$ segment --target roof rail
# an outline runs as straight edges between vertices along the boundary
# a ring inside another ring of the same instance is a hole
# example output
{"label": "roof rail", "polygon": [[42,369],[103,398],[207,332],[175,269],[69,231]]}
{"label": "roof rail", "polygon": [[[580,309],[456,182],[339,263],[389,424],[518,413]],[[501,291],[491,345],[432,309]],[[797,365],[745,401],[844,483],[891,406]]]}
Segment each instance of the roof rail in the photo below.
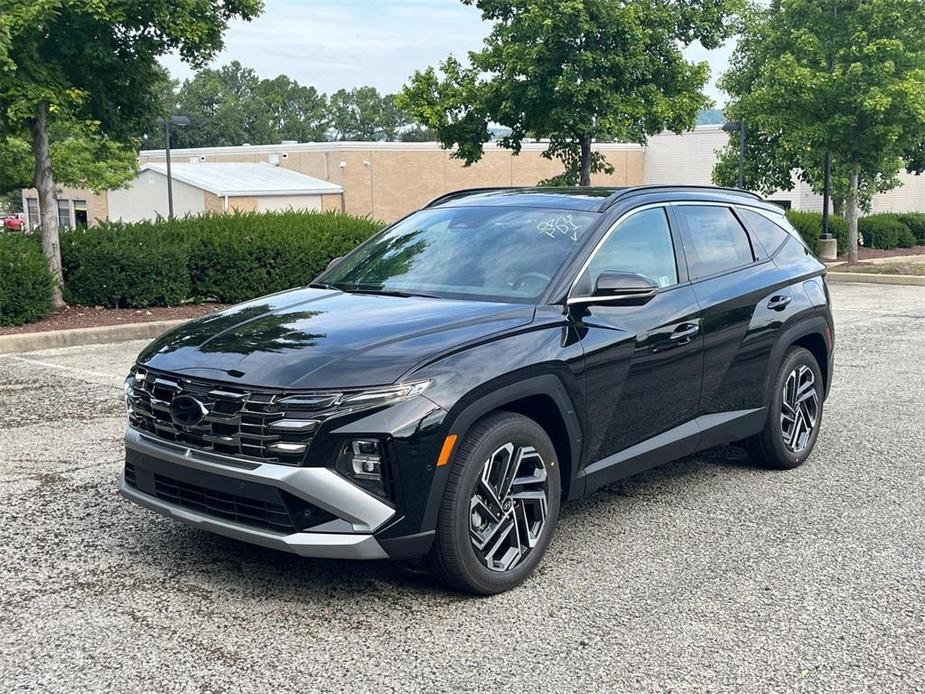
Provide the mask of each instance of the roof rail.
{"label": "roof rail", "polygon": [[513,186],[496,186],[492,187],[480,187],[457,190],[443,194],[435,198],[426,204],[423,208],[428,208],[447,201],[454,199],[482,193],[493,192],[507,190],[513,190],[517,188]]}
{"label": "roof rail", "polygon": [[761,196],[750,191],[740,189],[716,186],[655,184],[635,186],[619,190],[607,197],[602,203],[598,211],[603,212],[607,210],[620,200],[636,195],[663,190],[690,191],[719,191],[739,194],[763,201]]}

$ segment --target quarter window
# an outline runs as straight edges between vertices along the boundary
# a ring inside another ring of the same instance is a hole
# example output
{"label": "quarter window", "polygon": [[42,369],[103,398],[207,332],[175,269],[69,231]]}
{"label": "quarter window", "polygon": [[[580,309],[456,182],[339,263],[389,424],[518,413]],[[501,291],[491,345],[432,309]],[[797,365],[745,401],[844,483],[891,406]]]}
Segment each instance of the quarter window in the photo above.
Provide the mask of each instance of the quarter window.
{"label": "quarter window", "polygon": [[677,269],[670,230],[665,210],[661,207],[635,213],[619,225],[596,252],[583,279],[583,288],[592,289],[602,272],[631,272],[647,276],[662,288],[678,283]]}
{"label": "quarter window", "polygon": [[746,232],[728,207],[692,205],[681,205],[677,208],[691,279],[697,279],[741,267],[754,262],[751,245]]}
{"label": "quarter window", "polygon": [[739,209],[738,212],[741,218],[756,237],[768,255],[773,255],[789,237],[788,233],[782,228],[766,217],[752,210]]}

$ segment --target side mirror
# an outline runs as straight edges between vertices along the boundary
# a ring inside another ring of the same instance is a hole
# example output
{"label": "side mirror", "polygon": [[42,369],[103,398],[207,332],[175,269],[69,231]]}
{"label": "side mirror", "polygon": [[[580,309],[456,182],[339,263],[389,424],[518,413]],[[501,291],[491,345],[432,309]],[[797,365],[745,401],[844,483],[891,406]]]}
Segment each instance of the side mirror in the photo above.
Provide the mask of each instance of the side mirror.
{"label": "side mirror", "polygon": [[591,296],[570,298],[569,303],[598,304],[625,305],[643,305],[655,297],[660,287],[648,277],[636,273],[624,272],[603,272],[598,276]]}
{"label": "side mirror", "polygon": [[335,267],[342,261],[344,256],[340,256],[334,258],[330,261],[326,267],[325,272],[327,272],[331,270]]}

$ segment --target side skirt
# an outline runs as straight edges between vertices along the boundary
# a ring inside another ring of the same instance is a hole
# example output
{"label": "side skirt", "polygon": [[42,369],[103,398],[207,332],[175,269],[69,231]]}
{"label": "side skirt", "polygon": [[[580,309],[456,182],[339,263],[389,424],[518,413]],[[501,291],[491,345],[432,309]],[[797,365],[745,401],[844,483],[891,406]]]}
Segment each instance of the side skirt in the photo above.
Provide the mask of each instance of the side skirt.
{"label": "side skirt", "polygon": [[587,466],[576,476],[585,480],[585,494],[589,494],[599,488],[639,473],[651,468],[708,448],[733,442],[758,433],[763,428],[767,412],[766,408],[749,409],[704,415]]}

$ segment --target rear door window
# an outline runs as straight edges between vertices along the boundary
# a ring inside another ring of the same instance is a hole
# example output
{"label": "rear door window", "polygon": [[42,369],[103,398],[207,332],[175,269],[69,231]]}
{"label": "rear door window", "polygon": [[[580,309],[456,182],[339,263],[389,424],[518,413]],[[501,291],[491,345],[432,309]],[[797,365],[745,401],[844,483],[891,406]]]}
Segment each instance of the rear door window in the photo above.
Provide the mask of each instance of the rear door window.
{"label": "rear door window", "polygon": [[689,272],[692,280],[702,278],[743,267],[754,262],[755,258],[747,232],[738,221],[730,208],[722,206],[702,205],[679,205],[676,209],[679,220]]}

